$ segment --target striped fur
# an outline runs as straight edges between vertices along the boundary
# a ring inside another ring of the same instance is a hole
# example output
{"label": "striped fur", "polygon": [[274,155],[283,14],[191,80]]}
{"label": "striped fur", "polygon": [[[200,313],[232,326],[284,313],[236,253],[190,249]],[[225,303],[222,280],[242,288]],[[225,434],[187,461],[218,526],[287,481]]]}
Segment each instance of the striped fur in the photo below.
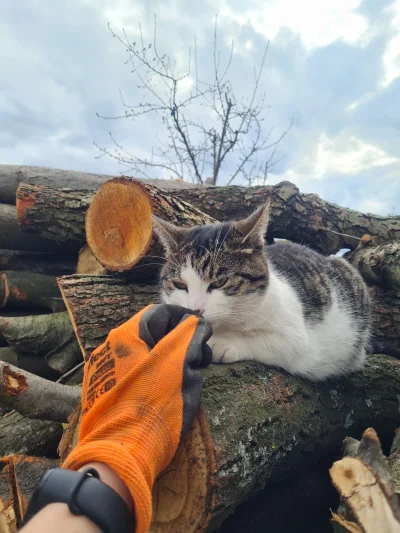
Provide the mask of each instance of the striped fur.
{"label": "striped fur", "polygon": [[161,273],[162,297],[165,302],[181,305],[202,314],[213,326],[213,335],[209,342],[213,350],[213,361],[224,363],[252,359],[283,368],[289,372],[317,380],[344,374],[362,368],[369,339],[371,316],[371,308],[367,289],[358,272],[343,259],[322,256],[304,246],[293,244],[280,244],[264,247],[264,237],[268,222],[268,209],[264,206],[243,221],[194,227],[190,229],[179,228],[155,218],[155,228],[166,249],[166,262]]}

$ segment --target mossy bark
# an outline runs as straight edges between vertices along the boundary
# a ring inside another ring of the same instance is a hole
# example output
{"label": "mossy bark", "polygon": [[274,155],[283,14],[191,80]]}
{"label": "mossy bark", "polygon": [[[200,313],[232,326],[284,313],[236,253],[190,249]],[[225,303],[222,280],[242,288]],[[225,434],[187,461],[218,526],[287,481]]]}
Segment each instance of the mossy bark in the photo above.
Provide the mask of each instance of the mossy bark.
{"label": "mossy bark", "polygon": [[8,344],[19,357],[15,366],[49,379],[53,377],[47,374],[48,371],[52,372],[56,378],[68,371],[82,360],[80,348],[67,312],[34,316],[16,317],[0,317],[0,332],[6,340]]}
{"label": "mossy bark", "polygon": [[318,384],[278,372],[255,362],[230,365],[214,365],[204,371],[205,383],[202,402],[210,428],[214,452],[213,493],[212,506],[209,510],[211,519],[207,530],[212,531],[242,502],[258,493],[265,485],[292,476],[295,472],[306,469],[322,456],[339,450],[345,436],[359,436],[368,426],[374,426],[383,438],[392,434],[398,422],[399,403],[398,392],[400,385],[400,365],[398,361],[386,356],[370,356],[363,371],[343,379],[334,380]]}

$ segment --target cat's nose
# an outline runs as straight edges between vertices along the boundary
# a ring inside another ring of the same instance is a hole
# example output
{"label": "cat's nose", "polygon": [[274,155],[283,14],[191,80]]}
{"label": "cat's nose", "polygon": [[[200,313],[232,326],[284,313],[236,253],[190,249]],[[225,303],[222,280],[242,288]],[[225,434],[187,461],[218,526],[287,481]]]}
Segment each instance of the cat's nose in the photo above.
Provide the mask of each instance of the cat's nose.
{"label": "cat's nose", "polygon": [[200,315],[202,316],[204,312],[204,308],[197,308],[199,309],[194,309],[194,311],[195,313]]}

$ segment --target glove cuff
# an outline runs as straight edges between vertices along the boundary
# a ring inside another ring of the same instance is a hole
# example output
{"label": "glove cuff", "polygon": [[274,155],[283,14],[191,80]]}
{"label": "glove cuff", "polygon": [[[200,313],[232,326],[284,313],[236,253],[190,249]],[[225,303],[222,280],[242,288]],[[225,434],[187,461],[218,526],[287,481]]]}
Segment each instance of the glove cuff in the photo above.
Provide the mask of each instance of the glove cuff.
{"label": "glove cuff", "polygon": [[123,446],[113,442],[98,440],[94,442],[80,443],[72,451],[64,462],[62,468],[73,470],[77,470],[82,467],[91,462],[99,462],[108,465],[120,478],[126,485],[131,495],[134,505],[134,510],[136,526],[135,533],[147,533],[150,527],[152,514],[152,497],[151,492],[154,479],[151,480],[150,487],[148,478],[144,473],[139,461],[129,453],[126,450]]}

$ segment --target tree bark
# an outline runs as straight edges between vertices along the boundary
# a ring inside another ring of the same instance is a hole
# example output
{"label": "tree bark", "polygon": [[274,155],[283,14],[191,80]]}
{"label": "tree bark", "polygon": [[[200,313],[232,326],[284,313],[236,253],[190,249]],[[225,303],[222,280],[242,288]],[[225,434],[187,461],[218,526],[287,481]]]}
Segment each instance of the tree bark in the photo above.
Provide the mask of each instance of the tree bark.
{"label": "tree bark", "polygon": [[366,282],[370,285],[378,285],[384,287],[382,288],[400,292],[400,242],[389,242],[375,247],[370,241],[366,244],[360,243],[356,250],[348,257],[349,262],[358,269]]}
{"label": "tree bark", "polygon": [[[281,373],[256,362],[247,362],[230,365],[213,365],[204,371],[203,410],[196,419],[191,432],[179,449],[173,461],[159,477],[153,491],[154,518],[151,532],[175,531],[188,533],[198,530],[214,531],[235,509],[237,505],[258,493],[264,486],[291,476],[296,472],[308,469],[322,456],[339,450],[344,437],[348,435],[358,436],[368,425],[373,424],[386,439],[394,430],[398,416],[398,404],[393,401],[400,385],[400,369],[396,360],[382,356],[370,356],[363,371],[346,378],[318,384]],[[77,433],[77,428],[69,434],[70,441]],[[69,450],[64,440],[64,450]]]}
{"label": "tree bark", "polygon": [[63,432],[62,424],[60,422],[32,419],[23,416],[17,412],[13,412],[0,417],[0,457],[12,454],[34,455],[37,456],[57,457],[57,448]]}
{"label": "tree bark", "polygon": [[[396,349],[400,351],[400,292],[392,291],[386,291],[377,285],[373,287],[369,287],[369,291],[373,305],[372,309],[373,315],[373,341],[387,346],[391,345]],[[394,352],[390,354],[398,356]]]}
{"label": "tree bark", "polygon": [[221,221],[245,217],[263,202],[271,200],[271,221],[268,234],[277,238],[285,238],[295,242],[309,245],[316,250],[327,255],[332,254],[343,248],[354,249],[363,235],[368,234],[373,237],[376,245],[392,239],[400,240],[400,217],[383,217],[347,209],[325,201],[315,194],[302,194],[296,186],[289,182],[282,182],[274,186],[244,187],[237,186],[225,187],[198,187],[173,191],[176,196],[190,203],[202,211]]}
{"label": "tree bark", "polygon": [[84,191],[62,190],[53,189],[48,187],[32,185],[21,183],[18,188],[16,196],[17,220],[22,231],[38,234],[42,237],[63,243],[63,248],[66,252],[77,251],[85,244],[84,222],[87,209],[93,197],[93,192]]}
{"label": "tree bark", "polygon": [[75,406],[80,402],[80,388],[76,387],[57,384],[15,367],[11,365],[0,361],[0,403],[9,408],[14,409],[20,413],[27,416],[44,420],[50,420],[58,422],[65,422]]}
{"label": "tree bark", "polygon": [[18,357],[17,366],[38,375],[52,379],[50,376],[44,375],[35,366],[39,360],[46,370],[51,369],[55,375],[55,379],[72,368],[82,360],[82,354],[67,312],[43,315],[22,317],[0,317],[0,331]]}
{"label": "tree bark", "polygon": [[56,241],[43,238],[37,235],[29,235],[21,230],[18,224],[16,210],[15,206],[0,204],[0,249],[42,252],[51,252],[58,253],[63,251],[62,246]]}
{"label": "tree bark", "polygon": [[29,457],[18,455],[5,457],[0,460],[0,531],[3,533],[16,533],[18,528],[21,526],[22,519],[27,509],[27,505],[42,477],[47,470],[58,466],[58,461],[49,459],[34,457]]}
{"label": "tree bark", "polygon": [[152,263],[160,263],[164,255],[163,249],[157,239],[153,235],[152,213],[178,226],[191,226],[212,223],[216,221],[199,211],[189,204],[178,199],[159,188],[143,183],[137,180],[121,177],[109,181],[101,187],[92,200],[86,216],[86,236],[88,244],[94,256],[108,271],[123,271],[132,269],[144,255],[147,255],[146,261],[137,266],[136,271],[146,265],[146,271]]}
{"label": "tree bark", "polygon": [[0,272],[0,308],[21,309],[40,309],[50,311],[58,311],[65,310],[57,284],[55,277],[41,274],[36,274],[28,272],[12,271]]}
{"label": "tree bark", "polygon": [[75,273],[78,259],[77,254],[71,255],[34,252],[11,250],[0,250],[0,270],[28,271],[32,273],[56,276],[67,275]]}
{"label": "tree bark", "polygon": [[159,301],[159,285],[147,285],[131,281],[129,277],[115,276],[87,276],[73,275],[58,278],[59,286],[70,316],[71,321],[81,347],[82,352],[86,358],[92,351],[104,341],[110,330],[124,322],[145,306]]}
{"label": "tree bark", "polygon": [[[58,189],[69,188],[77,190],[96,190],[104,183],[114,176],[96,174],[67,170],[63,170],[44,167],[8,165],[0,165],[0,203],[15,205],[17,189],[20,183],[28,183],[34,185],[50,187]],[[171,180],[145,179],[141,181],[165,188],[165,189],[178,188],[177,182]],[[184,182],[179,182],[179,188],[183,187],[188,188],[194,185]]]}

